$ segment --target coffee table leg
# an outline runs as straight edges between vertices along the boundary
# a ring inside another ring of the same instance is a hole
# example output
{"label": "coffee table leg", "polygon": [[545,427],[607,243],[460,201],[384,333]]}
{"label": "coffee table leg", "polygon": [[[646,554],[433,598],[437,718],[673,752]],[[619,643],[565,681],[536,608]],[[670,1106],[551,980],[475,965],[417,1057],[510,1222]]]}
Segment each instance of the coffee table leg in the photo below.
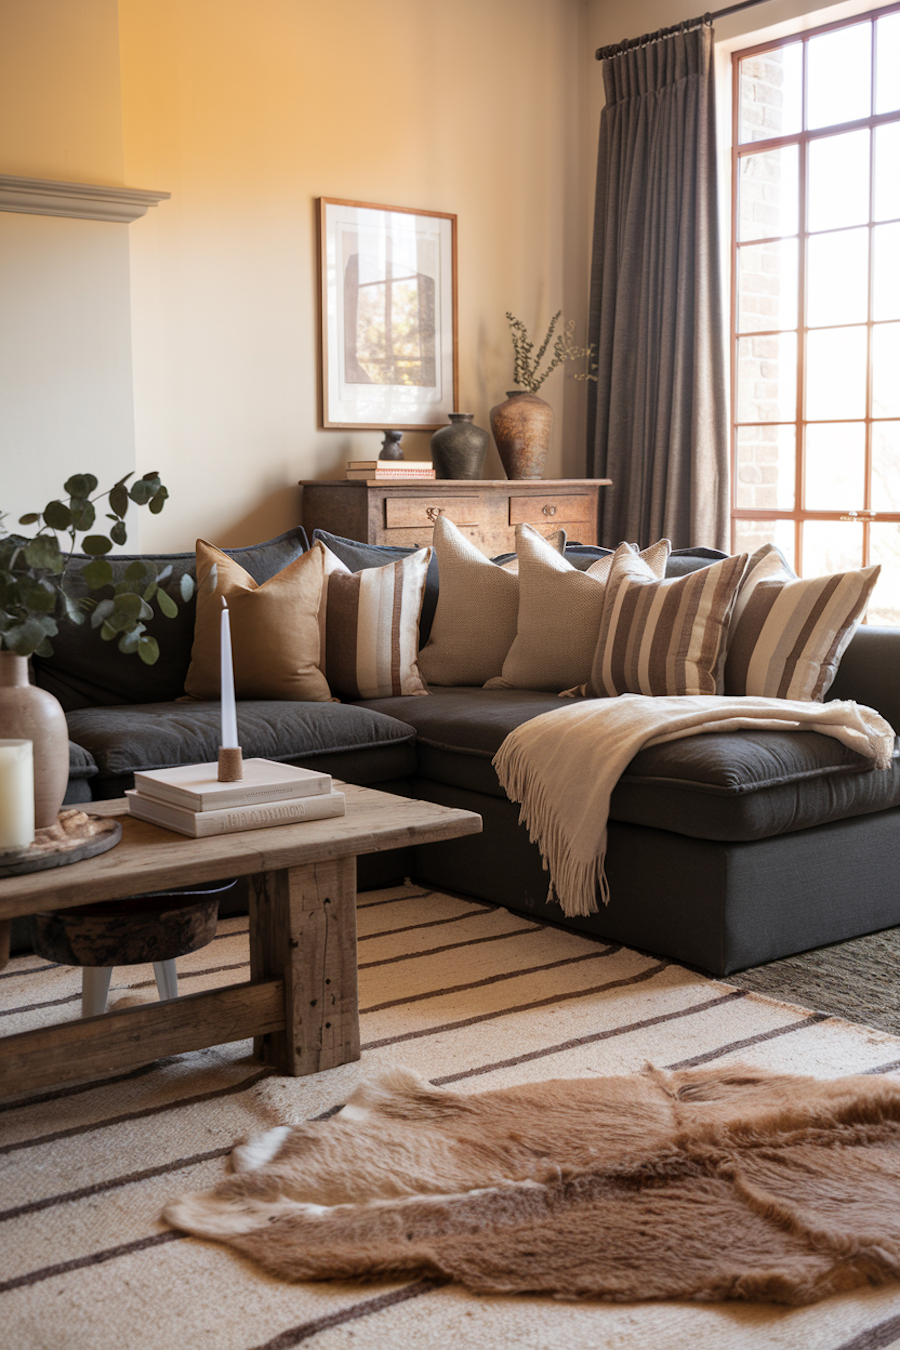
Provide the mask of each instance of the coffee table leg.
{"label": "coffee table leg", "polygon": [[304,1075],[360,1059],[357,977],[356,908],[356,859],[339,859],[257,874],[250,878],[250,958],[252,979],[281,978],[285,985],[286,1030],[259,1037],[254,1043],[255,1053],[288,1075]]}

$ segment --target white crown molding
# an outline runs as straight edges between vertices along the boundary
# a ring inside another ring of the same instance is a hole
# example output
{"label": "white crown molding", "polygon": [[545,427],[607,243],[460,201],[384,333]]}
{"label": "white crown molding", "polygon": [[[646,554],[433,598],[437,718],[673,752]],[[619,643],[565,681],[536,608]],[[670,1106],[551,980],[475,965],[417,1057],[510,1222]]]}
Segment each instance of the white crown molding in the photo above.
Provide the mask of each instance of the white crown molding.
{"label": "white crown molding", "polygon": [[37,179],[0,174],[0,211],[57,216],[124,223],[129,223],[145,214],[149,208],[170,197],[170,193],[111,186]]}

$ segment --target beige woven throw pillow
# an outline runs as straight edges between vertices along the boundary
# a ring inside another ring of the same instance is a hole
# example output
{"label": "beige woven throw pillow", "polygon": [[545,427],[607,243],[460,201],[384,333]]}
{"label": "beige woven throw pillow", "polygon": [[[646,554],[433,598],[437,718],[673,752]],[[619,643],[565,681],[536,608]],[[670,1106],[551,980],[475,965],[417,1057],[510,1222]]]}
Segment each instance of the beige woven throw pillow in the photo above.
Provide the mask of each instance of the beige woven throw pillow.
{"label": "beige woven throw pillow", "polygon": [[332,693],[342,700],[372,699],[408,695],[425,695],[429,692],[421,678],[417,660],[419,625],[427,572],[432,550],[428,547],[380,568],[352,572],[326,548],[326,578],[319,623],[324,625],[324,671]]}
{"label": "beige woven throw pillow", "polygon": [[725,693],[821,701],[834,680],[841,657],[863,617],[881,566],[800,580],[776,546],[767,543],[751,557],[730,622],[725,677]]}
{"label": "beige woven throw pillow", "polygon": [[598,641],[592,667],[589,692],[596,697],[614,697],[626,692],[652,696],[721,694],[726,635],[735,597],[747,563],[747,554],[736,555],[682,577],[659,580],[632,547],[623,543],[614,553],[606,587]]}
{"label": "beige woven throw pillow", "polygon": [[[489,681],[486,688],[525,688],[559,693],[587,683],[598,638],[606,584],[614,554],[599,559],[583,572],[550,548],[544,538],[527,523],[516,528],[517,553],[519,560],[519,605],[516,637],[504,662],[500,678]],[[651,576],[662,578],[671,547],[668,540],[661,540],[640,555]]]}
{"label": "beige woven throw pillow", "polygon": [[439,588],[437,605],[429,639],[419,654],[419,668],[427,683],[441,686],[480,685],[501,671],[505,657],[515,636],[520,582],[515,573],[494,563],[477,549],[446,516],[440,515],[435,522],[433,540],[438,562]]}
{"label": "beige woven throw pillow", "polygon": [[[220,699],[220,633],[223,595],[230,608],[235,690],[238,699],[259,699],[328,701],[332,695],[320,667],[318,615],[324,579],[324,547],[319,543],[260,586],[234,559],[202,539],[196,545],[198,589],[194,637],[190,665],[185,682],[185,694],[202,700]],[[204,584],[214,563],[218,572],[214,592]]]}

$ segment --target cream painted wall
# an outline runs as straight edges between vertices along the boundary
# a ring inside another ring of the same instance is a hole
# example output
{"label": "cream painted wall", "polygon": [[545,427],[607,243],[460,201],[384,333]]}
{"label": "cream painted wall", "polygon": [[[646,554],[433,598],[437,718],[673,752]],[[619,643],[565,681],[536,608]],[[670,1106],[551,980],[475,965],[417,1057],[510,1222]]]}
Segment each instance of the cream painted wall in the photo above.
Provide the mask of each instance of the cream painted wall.
{"label": "cream painted wall", "polygon": [[[85,470],[110,483],[134,467],[128,233],[131,226],[0,212],[0,485],[0,508],[14,521],[26,510],[42,508],[71,472]],[[116,0],[4,0],[0,7],[0,173],[119,185],[124,183]],[[131,542],[138,538],[137,519],[130,523]]]}
{"label": "cream painted wall", "polygon": [[[297,523],[300,479],[340,477],[347,457],[374,457],[381,443],[377,432],[320,431],[317,419],[315,199],[332,196],[457,213],[459,234],[460,404],[481,426],[511,383],[512,355],[504,314],[509,308],[535,330],[561,305],[585,333],[588,235],[587,120],[586,0],[252,0],[119,0],[125,173],[128,182],[170,191],[173,198],[130,234],[137,461],[160,470],[173,495],[163,514],[142,526],[145,548],[191,548],[198,533],[228,547],[267,538]],[[557,426],[547,475],[582,475],[585,386],[557,371],[542,390],[557,410]],[[403,443],[410,458],[428,457],[428,436],[407,432]],[[503,477],[493,448],[484,473]]]}

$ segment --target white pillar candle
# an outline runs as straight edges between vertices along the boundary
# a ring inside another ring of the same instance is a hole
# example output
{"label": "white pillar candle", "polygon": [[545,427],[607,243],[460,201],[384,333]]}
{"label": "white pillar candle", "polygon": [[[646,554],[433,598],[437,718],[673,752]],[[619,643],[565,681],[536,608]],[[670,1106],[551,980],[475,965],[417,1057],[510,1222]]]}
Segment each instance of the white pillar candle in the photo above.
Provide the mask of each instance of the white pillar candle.
{"label": "white pillar candle", "polygon": [[223,606],[221,618],[221,746],[225,748],[233,748],[238,746],[233,668],[230,616],[227,603],[223,597]]}
{"label": "white pillar candle", "polygon": [[0,850],[11,850],[25,848],[33,841],[35,832],[34,779],[33,770],[33,743],[29,740],[0,740]]}

